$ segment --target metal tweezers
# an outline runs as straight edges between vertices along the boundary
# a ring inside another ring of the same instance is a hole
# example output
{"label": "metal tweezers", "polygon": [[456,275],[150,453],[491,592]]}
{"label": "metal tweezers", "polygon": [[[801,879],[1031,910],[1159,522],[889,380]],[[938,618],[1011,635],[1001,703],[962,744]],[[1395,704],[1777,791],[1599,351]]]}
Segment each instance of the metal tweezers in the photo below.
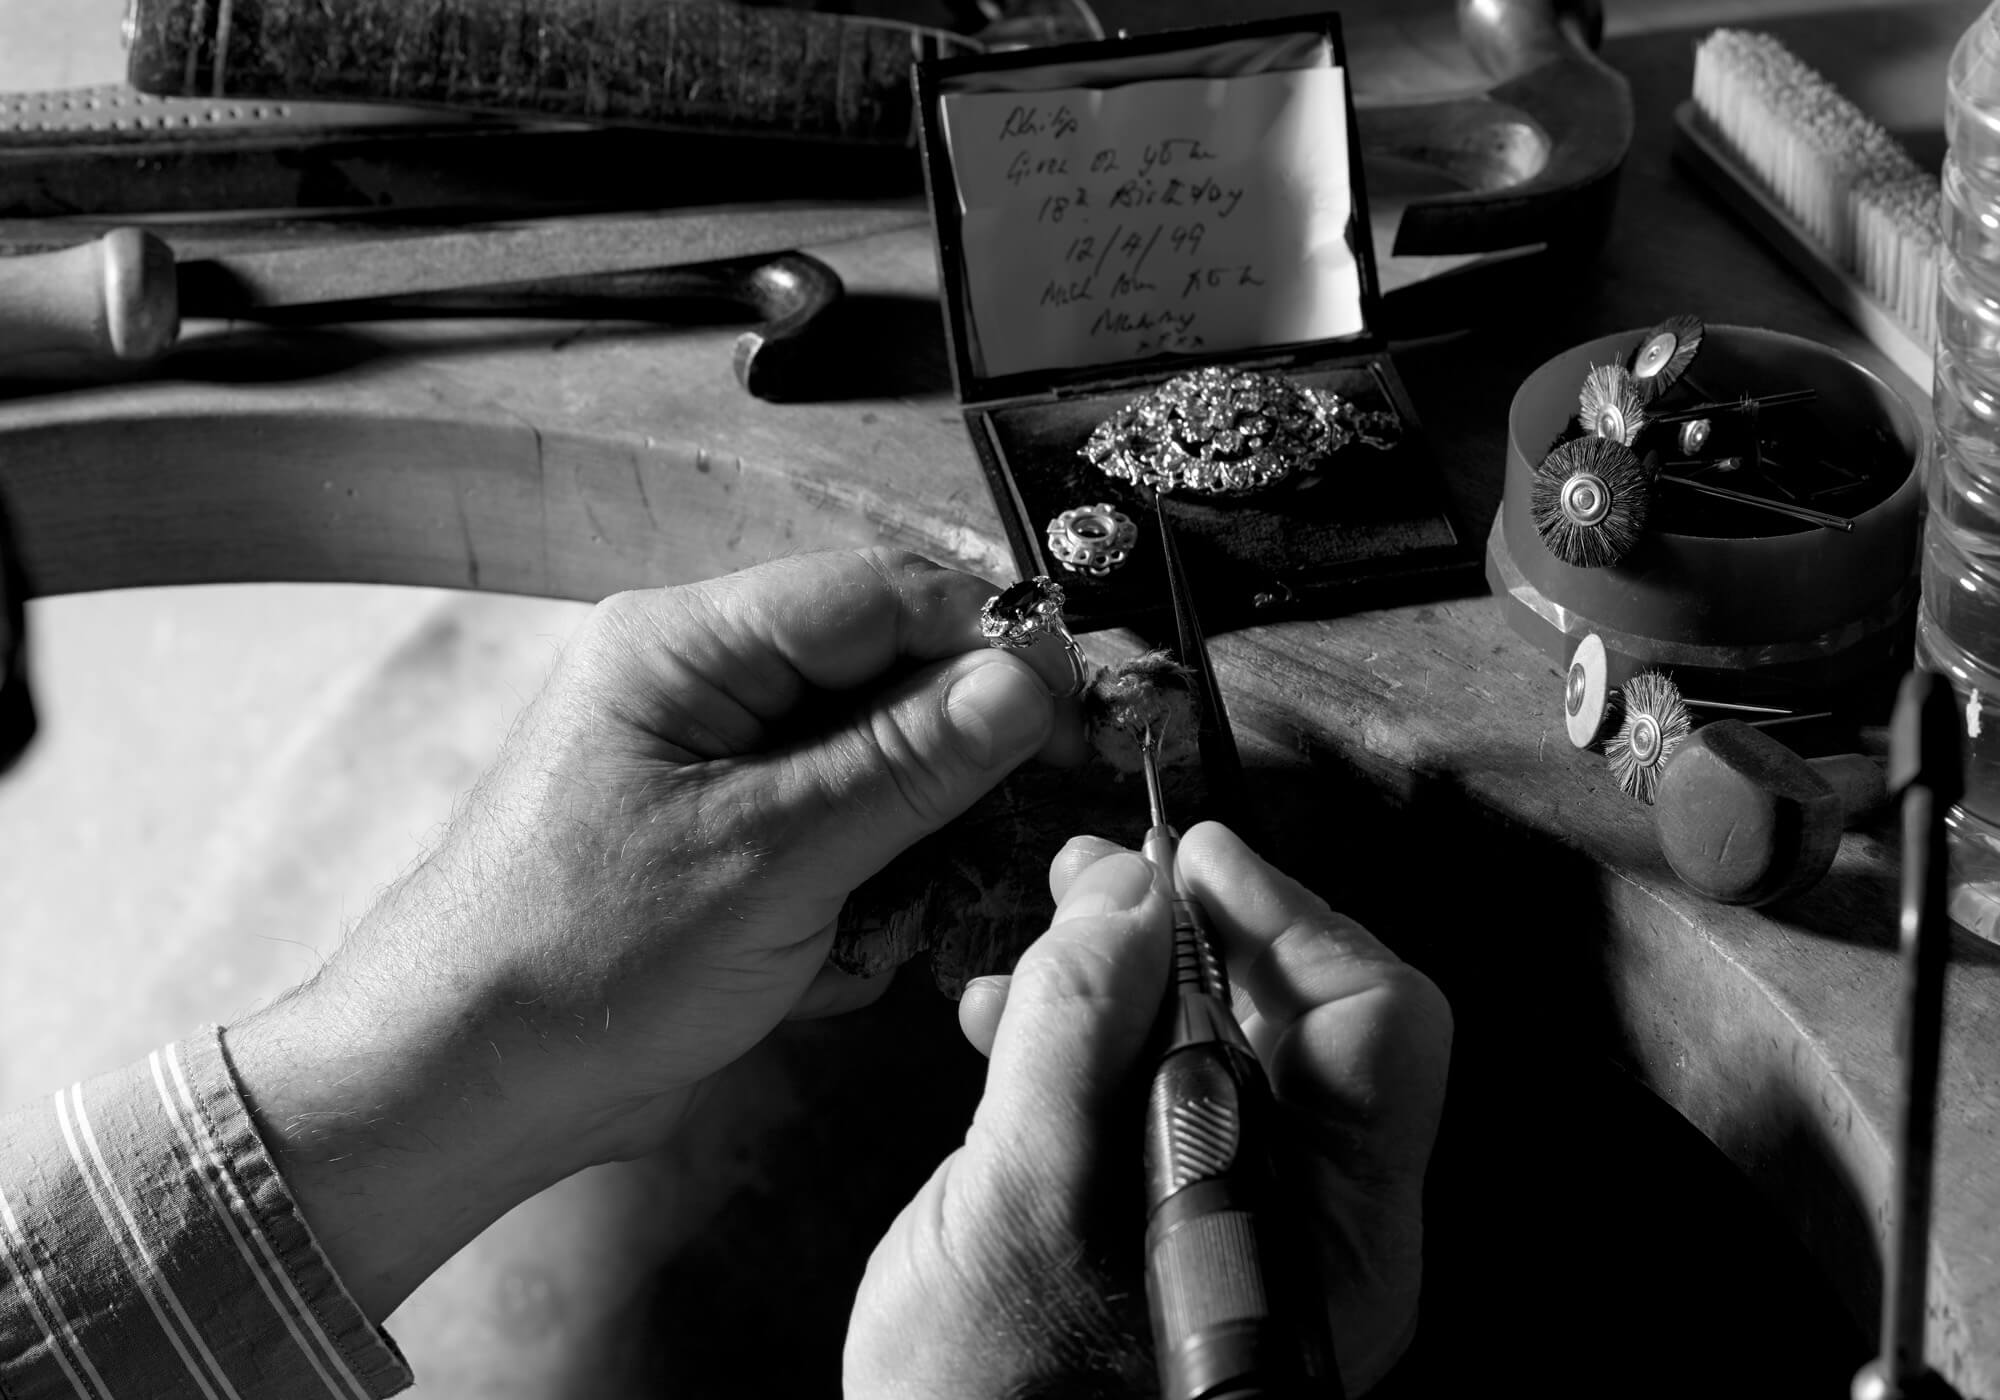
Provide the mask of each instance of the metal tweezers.
{"label": "metal tweezers", "polygon": [[1198,750],[1208,798],[1206,815],[1225,823],[1254,848],[1262,845],[1249,801],[1245,774],[1199,624],[1193,593],[1180,556],[1165,499],[1156,491],[1152,498],[1176,630],[1174,652],[1179,663],[1190,671],[1198,715]]}

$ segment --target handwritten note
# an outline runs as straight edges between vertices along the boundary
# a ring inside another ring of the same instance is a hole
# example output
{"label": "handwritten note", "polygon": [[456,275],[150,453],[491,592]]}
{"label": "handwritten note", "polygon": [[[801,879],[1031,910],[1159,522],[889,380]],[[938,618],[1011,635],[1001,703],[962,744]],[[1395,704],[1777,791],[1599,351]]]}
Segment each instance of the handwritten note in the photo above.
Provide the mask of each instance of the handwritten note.
{"label": "handwritten note", "polygon": [[1117,87],[945,95],[940,110],[959,192],[964,270],[978,359],[984,375],[1087,366],[1173,353],[1197,354],[1339,337],[1362,330],[1359,271],[1345,237],[1351,207],[1343,70],[1319,67],[1233,78],[1160,79]]}

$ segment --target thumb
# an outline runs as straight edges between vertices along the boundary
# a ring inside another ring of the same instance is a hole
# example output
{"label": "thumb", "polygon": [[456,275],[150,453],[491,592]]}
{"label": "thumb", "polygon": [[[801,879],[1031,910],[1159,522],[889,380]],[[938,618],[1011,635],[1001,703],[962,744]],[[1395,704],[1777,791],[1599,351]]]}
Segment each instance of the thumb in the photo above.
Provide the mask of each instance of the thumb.
{"label": "thumb", "polygon": [[1136,853],[1121,852],[1098,861],[1077,877],[1059,904],[1050,928],[1022,956],[1014,970],[993,1044],[985,1091],[967,1138],[963,1168],[987,1177],[982,1194],[1030,1210],[1079,1205],[1102,1152],[1100,1138],[1117,1124],[1164,995],[1171,957],[1166,902],[1157,891],[1152,865]]}
{"label": "thumb", "polygon": [[813,827],[795,847],[809,851],[831,887],[844,893],[914,843],[959,815],[1046,742],[1054,722],[1053,701],[1032,668],[1017,657],[986,649],[929,668],[875,696],[837,728],[773,758],[782,805]]}

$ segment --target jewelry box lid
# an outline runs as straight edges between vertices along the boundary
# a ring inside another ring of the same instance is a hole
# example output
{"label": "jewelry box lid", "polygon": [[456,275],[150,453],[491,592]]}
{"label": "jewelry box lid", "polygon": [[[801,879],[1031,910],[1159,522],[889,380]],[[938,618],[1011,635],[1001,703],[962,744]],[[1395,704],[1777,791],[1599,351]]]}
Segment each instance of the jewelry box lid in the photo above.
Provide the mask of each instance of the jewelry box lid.
{"label": "jewelry box lid", "polygon": [[920,143],[935,231],[955,388],[965,404],[1115,384],[1210,364],[1367,353],[1379,347],[1379,294],[1346,58],[1337,16],[1322,14],[923,62],[916,71]]}

